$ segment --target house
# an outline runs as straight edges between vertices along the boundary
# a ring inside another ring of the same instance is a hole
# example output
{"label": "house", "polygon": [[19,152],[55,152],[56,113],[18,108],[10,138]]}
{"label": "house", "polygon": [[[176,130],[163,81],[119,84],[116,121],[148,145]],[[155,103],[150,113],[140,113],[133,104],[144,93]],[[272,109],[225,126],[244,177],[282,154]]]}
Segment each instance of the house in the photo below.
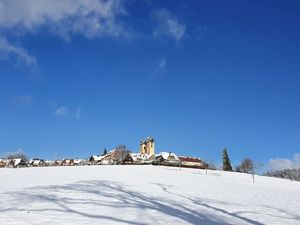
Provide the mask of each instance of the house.
{"label": "house", "polygon": [[16,158],[18,159],[10,159],[6,160],[6,167],[13,168],[18,168],[27,167],[28,165],[26,161],[20,158]]}
{"label": "house", "polygon": [[155,156],[155,161],[153,161],[153,164],[158,165],[175,166],[180,166],[181,164],[180,160],[179,159],[175,153],[169,152],[162,152],[156,155]]}
{"label": "house", "polygon": [[130,154],[134,162],[134,164],[153,164],[151,163],[155,160],[155,156],[154,155],[150,155],[146,153],[132,153]]}
{"label": "house", "polygon": [[124,160],[128,163],[131,161],[129,155],[128,157],[129,152],[121,149],[114,149],[110,151],[105,155],[103,156],[93,156],[93,160],[97,162],[97,164],[104,165],[113,165],[125,163]]}
{"label": "house", "polygon": [[33,167],[46,166],[46,164],[45,160],[36,158],[32,159],[31,159],[29,163],[29,165]]}
{"label": "house", "polygon": [[74,159],[63,159],[62,162],[62,166],[74,166]]}
{"label": "house", "polygon": [[6,161],[4,159],[0,159],[0,168],[2,168],[6,166]]}
{"label": "house", "polygon": [[192,157],[180,156],[178,157],[181,162],[181,166],[183,167],[198,168],[205,169],[206,167],[206,165],[201,159]]}
{"label": "house", "polygon": [[54,162],[54,166],[62,166],[63,164],[62,160],[55,160]]}
{"label": "house", "polygon": [[121,162],[122,165],[134,164],[134,162],[133,158],[130,153],[127,153],[124,157]]}
{"label": "house", "polygon": [[105,157],[103,156],[93,155],[89,158],[89,162],[93,165],[97,165],[101,164],[101,160]]}
{"label": "house", "polygon": [[51,160],[46,160],[45,162],[45,166],[55,166],[55,161]]}
{"label": "house", "polygon": [[84,165],[83,164],[84,160],[80,159],[74,159],[74,166]]}

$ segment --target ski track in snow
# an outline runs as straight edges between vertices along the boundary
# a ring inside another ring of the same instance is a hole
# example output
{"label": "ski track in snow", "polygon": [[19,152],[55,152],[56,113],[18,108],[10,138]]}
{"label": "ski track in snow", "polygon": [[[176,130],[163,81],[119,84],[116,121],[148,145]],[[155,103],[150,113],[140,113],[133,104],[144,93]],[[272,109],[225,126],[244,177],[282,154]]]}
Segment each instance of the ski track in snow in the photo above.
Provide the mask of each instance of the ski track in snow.
{"label": "ski track in snow", "polygon": [[55,167],[12,169],[5,168],[0,170],[1,183],[0,188],[0,225],[46,225],[60,224],[64,225],[83,224],[133,224],[137,225],[152,224],[201,224],[205,225],[248,224],[260,225],[264,224],[277,225],[300,224],[300,182],[292,182],[288,180],[267,177],[257,176],[253,185],[251,175],[219,171],[208,171],[208,175],[202,170],[169,167],[141,166],[80,166],[76,167]]}

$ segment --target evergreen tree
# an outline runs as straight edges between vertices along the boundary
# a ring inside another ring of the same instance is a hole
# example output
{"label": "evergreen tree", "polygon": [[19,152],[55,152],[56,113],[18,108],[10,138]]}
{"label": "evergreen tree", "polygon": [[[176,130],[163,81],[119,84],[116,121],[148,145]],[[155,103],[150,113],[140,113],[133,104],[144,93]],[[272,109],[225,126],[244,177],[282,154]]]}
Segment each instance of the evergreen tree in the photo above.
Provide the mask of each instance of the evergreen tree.
{"label": "evergreen tree", "polygon": [[103,153],[102,156],[106,155],[107,153],[107,149],[105,148]]}
{"label": "evergreen tree", "polygon": [[223,151],[223,170],[226,171],[232,171],[232,167],[229,159],[228,153],[226,147]]}

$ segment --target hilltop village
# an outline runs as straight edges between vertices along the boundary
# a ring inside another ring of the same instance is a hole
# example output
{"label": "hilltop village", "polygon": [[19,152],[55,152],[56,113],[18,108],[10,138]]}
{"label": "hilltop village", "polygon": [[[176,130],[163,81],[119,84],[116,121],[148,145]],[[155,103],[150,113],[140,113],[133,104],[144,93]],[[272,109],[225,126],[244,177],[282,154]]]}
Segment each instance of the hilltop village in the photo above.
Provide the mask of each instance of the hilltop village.
{"label": "hilltop village", "polygon": [[18,156],[14,157],[11,156],[4,159],[0,159],[0,168],[2,167],[13,168],[30,167],[57,166],[80,166],[89,165],[87,166],[96,165],[153,165],[170,166],[183,167],[198,168],[202,169],[207,168],[207,163],[203,161],[199,158],[187,156],[178,156],[172,152],[162,152],[156,153],[155,148],[155,143],[154,138],[150,137],[140,141],[139,153],[134,153],[128,150],[125,145],[120,145],[114,149],[107,152],[106,149],[102,155],[93,155],[89,157],[90,158],[85,160],[81,159],[63,159],[49,160],[34,158],[28,161],[25,157]]}

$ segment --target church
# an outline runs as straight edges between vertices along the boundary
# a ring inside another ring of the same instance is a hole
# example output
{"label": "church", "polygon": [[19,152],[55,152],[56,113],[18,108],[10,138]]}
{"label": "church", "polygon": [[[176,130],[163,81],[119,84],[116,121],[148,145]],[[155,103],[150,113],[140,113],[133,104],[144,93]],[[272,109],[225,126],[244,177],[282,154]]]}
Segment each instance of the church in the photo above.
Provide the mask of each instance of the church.
{"label": "church", "polygon": [[143,154],[148,154],[150,156],[155,155],[155,146],[154,139],[151,137],[149,137],[145,140],[141,140],[140,145],[140,153]]}

